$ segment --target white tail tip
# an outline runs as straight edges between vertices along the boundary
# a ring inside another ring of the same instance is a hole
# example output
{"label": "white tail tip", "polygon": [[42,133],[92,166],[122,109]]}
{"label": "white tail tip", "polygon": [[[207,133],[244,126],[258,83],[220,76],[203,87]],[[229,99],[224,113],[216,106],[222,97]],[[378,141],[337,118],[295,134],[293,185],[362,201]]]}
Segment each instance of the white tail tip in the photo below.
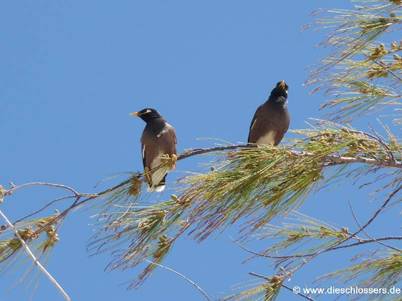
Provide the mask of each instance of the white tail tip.
{"label": "white tail tip", "polygon": [[159,185],[161,186],[152,187],[148,187],[147,191],[150,192],[160,192],[164,191],[164,190],[166,186],[164,185]]}

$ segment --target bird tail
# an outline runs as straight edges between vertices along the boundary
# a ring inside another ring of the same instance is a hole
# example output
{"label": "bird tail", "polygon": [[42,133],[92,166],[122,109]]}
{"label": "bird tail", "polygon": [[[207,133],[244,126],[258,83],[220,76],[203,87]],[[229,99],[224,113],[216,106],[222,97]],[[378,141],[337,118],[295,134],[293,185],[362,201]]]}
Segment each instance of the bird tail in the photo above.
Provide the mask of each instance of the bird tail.
{"label": "bird tail", "polygon": [[155,185],[149,186],[147,190],[149,191],[147,192],[160,192],[164,191],[164,190],[166,186],[166,174],[161,181],[157,184]]}

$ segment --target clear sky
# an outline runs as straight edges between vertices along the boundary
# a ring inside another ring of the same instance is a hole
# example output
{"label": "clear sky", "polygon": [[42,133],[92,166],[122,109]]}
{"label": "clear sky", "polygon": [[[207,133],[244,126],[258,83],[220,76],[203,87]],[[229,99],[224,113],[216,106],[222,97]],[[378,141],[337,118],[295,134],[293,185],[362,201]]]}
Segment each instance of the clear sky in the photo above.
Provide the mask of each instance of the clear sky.
{"label": "clear sky", "polygon": [[[139,140],[144,125],[141,120],[130,117],[128,113],[147,107],[156,107],[177,130],[179,151],[194,147],[214,145],[214,141],[197,138],[215,138],[233,142],[245,142],[252,115],[278,80],[285,79],[289,85],[289,105],[292,129],[307,127],[306,121],[311,117],[322,117],[319,107],[324,95],[311,95],[303,83],[308,77],[308,68],[325,55],[325,50],[315,46],[326,36],[319,32],[302,30],[303,25],[313,22],[311,13],[322,6],[349,7],[349,1],[266,1],[214,0],[192,1],[185,0],[55,1],[32,1],[1,1],[0,6],[0,128],[2,140],[0,151],[0,183],[6,185],[10,180],[18,184],[35,180],[63,183],[85,192],[94,192],[97,181],[119,172],[142,170]],[[125,291],[125,282],[134,278],[138,270],[107,273],[103,270],[109,259],[108,254],[90,258],[85,248],[93,231],[91,215],[96,211],[88,209],[73,213],[64,223],[60,233],[60,241],[47,262],[49,269],[75,300],[128,300],[133,301],[204,300],[196,291],[181,279],[164,270],[157,270],[140,290]],[[259,272],[269,276],[272,271],[269,262],[261,260],[240,264],[248,256],[229,239],[237,233],[230,229],[199,245],[187,236],[178,242],[164,263],[193,279],[212,296],[221,297],[233,292],[234,285],[250,280],[249,272]],[[351,180],[346,180],[334,188],[325,189],[309,199],[301,211],[339,226],[354,226],[346,200],[355,202],[360,218],[365,219],[377,203],[368,196],[369,190],[358,191],[350,184]],[[0,278],[0,301],[40,300],[45,301],[63,300],[44,277],[32,273],[25,283],[19,284],[25,262],[22,255],[17,272],[9,271]],[[14,220],[46,203],[58,194],[37,188],[16,194],[1,207]],[[341,253],[326,255],[322,260],[311,264],[287,284],[303,285],[322,273],[348,264]],[[197,170],[197,158],[179,163],[171,180],[189,170]],[[280,300],[299,300],[290,293],[285,293]],[[384,219],[377,229],[387,225]]]}

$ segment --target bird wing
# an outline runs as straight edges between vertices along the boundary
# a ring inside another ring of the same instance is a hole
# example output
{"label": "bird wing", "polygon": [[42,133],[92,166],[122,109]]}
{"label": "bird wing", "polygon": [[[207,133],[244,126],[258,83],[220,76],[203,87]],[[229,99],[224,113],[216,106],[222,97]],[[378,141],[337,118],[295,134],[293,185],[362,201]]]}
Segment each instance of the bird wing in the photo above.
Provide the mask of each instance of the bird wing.
{"label": "bird wing", "polygon": [[279,130],[275,132],[274,139],[274,144],[275,146],[279,144],[283,138],[286,132],[287,132],[287,128],[286,130]]}
{"label": "bird wing", "polygon": [[177,140],[175,130],[173,126],[172,126],[168,123],[167,122],[165,126],[162,130],[157,136],[157,137],[164,145],[164,153],[170,155],[176,155],[176,150]]}
{"label": "bird wing", "polygon": [[266,103],[258,108],[255,114],[252,122],[250,128],[248,140],[248,143],[267,144],[278,145],[287,131],[289,126],[289,115],[287,110],[278,110],[272,107],[272,105]]}
{"label": "bird wing", "polygon": [[160,153],[169,155],[176,154],[176,150],[177,140],[174,128],[169,124],[167,122],[165,127],[156,135],[151,132],[144,132],[141,141],[142,152],[143,166],[150,168],[153,159]]}
{"label": "bird wing", "polygon": [[145,169],[146,165],[146,146],[142,141],[141,145],[142,155],[143,166]]}
{"label": "bird wing", "polygon": [[258,107],[255,113],[251,122],[249,130],[248,143],[253,143],[257,142],[253,140],[255,140],[255,135],[256,129],[258,125],[257,124],[258,118],[262,113],[262,105]]}
{"label": "bird wing", "polygon": [[275,145],[279,144],[288,130],[289,129],[290,121],[290,117],[288,112],[286,110],[286,117],[283,122],[283,126],[281,130],[277,132],[277,134],[275,138]]}

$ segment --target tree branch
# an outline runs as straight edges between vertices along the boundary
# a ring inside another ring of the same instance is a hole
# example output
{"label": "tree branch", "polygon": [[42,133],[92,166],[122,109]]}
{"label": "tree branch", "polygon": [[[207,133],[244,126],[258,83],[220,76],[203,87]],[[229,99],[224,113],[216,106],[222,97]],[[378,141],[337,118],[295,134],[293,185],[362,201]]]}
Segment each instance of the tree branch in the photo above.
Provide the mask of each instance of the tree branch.
{"label": "tree branch", "polygon": [[[62,197],[53,201],[31,214],[19,220],[20,221],[44,210],[53,204],[64,199],[75,198],[74,202],[57,216],[51,223],[57,222],[67,216],[72,210],[81,206],[93,199],[98,198],[119,188],[129,183],[131,179],[128,179],[117,185],[97,193],[92,194],[86,193],[81,193],[69,186],[61,184],[42,182],[31,182],[20,185],[16,185],[12,184],[11,189],[2,189],[4,196],[10,195],[20,189],[32,186],[44,186],[62,189],[71,192],[70,196]],[[343,164],[362,163],[382,167],[402,168],[402,162],[395,160],[391,156],[389,159],[379,160],[371,158],[361,157],[350,157],[338,155],[330,155],[323,158],[324,166],[338,165]],[[339,242],[327,249],[311,254],[297,254],[293,256],[271,256],[271,258],[284,259],[302,257],[308,257],[311,259],[320,254],[328,251],[355,246],[357,245],[384,240],[388,240],[390,238],[383,238],[364,241],[344,246],[338,246],[362,231],[376,218],[387,205],[391,199],[400,189],[399,187],[366,224],[348,238]],[[256,147],[252,145],[242,144],[234,145],[220,146],[208,148],[201,148],[188,150],[178,155],[177,160],[183,160],[194,156],[218,152]],[[295,156],[315,156],[312,153],[292,150],[287,149]],[[7,218],[7,227],[12,227],[13,231],[16,232],[13,224]],[[37,261],[35,261],[38,266],[43,268],[45,274],[45,268]],[[32,259],[36,260],[32,252]],[[50,274],[47,278],[53,279]],[[23,245],[25,249],[26,244]],[[57,282],[54,284],[57,286]]]}
{"label": "tree branch", "polygon": [[154,262],[150,260],[146,259],[146,261],[161,268],[169,271],[177,275],[182,278],[189,283],[199,291],[207,301],[212,301],[212,300],[209,296],[204,289],[203,289],[195,282],[186,276],[179,272],[167,266],[163,265],[159,263]]}
{"label": "tree branch", "polygon": [[358,234],[360,233],[370,225],[377,217],[387,206],[394,196],[402,189],[402,185],[397,188],[397,189],[393,191],[383,203],[376,211],[370,219],[357,231],[353,234],[352,234],[353,236]]}
{"label": "tree branch", "polygon": [[[401,249],[396,248],[387,244],[381,242],[375,239],[369,235],[367,231],[363,230],[363,232],[366,236],[368,238],[374,240],[376,240],[378,243],[379,244],[388,248],[392,249],[392,250],[401,252]],[[363,228],[358,220],[356,215],[353,209],[352,204],[348,200],[349,207],[351,211],[353,219],[354,219],[356,224],[359,228]]]}
{"label": "tree branch", "polygon": [[[244,251],[258,257],[263,257],[273,259],[290,259],[299,258],[312,257],[318,255],[317,253],[293,254],[295,255],[271,255],[251,250],[237,242],[235,243]],[[402,240],[402,236],[391,236],[385,237],[375,238],[364,240],[359,241],[345,245],[333,247],[331,248],[325,249],[325,253],[326,252],[334,251],[339,249],[343,249],[357,246],[384,241],[391,241],[395,240],[397,241]],[[320,253],[320,254],[324,253],[324,252]]]}
{"label": "tree branch", "polygon": [[[361,157],[357,157],[339,156],[331,155],[324,158],[328,166],[329,165],[336,165],[345,164],[360,163],[378,166],[385,167],[391,167],[398,168],[402,169],[402,162],[395,160],[386,160],[382,161],[371,158]],[[216,152],[223,151],[254,147],[256,146],[244,144],[239,144],[237,145],[221,146],[209,148],[203,148],[193,149],[185,151],[178,156],[177,160],[182,160],[194,156]],[[313,154],[306,152],[292,151],[293,155],[304,156],[312,156]]]}
{"label": "tree branch", "polygon": [[335,243],[331,246],[321,250],[311,253],[288,255],[277,256],[265,254],[252,251],[237,243],[243,250],[257,256],[265,257],[273,259],[283,259],[306,258],[310,258],[311,260],[319,255],[330,251],[352,247],[361,245],[369,243],[375,243],[380,241],[393,240],[402,240],[402,237],[388,237],[376,238],[365,240],[360,240],[357,242],[346,245],[340,245],[342,244],[350,239],[355,237],[366,229],[378,216],[387,206],[394,196],[402,189],[402,185],[393,191],[367,222],[356,231],[345,238]]}
{"label": "tree branch", "polygon": [[11,188],[7,190],[5,190],[4,194],[7,195],[5,196],[10,195],[16,191],[27,187],[34,186],[45,186],[50,187],[63,189],[73,193],[76,197],[85,195],[86,194],[80,193],[73,188],[69,186],[62,184],[51,183],[45,182],[30,182],[25,184],[17,185],[13,184],[15,183],[11,183]]}

